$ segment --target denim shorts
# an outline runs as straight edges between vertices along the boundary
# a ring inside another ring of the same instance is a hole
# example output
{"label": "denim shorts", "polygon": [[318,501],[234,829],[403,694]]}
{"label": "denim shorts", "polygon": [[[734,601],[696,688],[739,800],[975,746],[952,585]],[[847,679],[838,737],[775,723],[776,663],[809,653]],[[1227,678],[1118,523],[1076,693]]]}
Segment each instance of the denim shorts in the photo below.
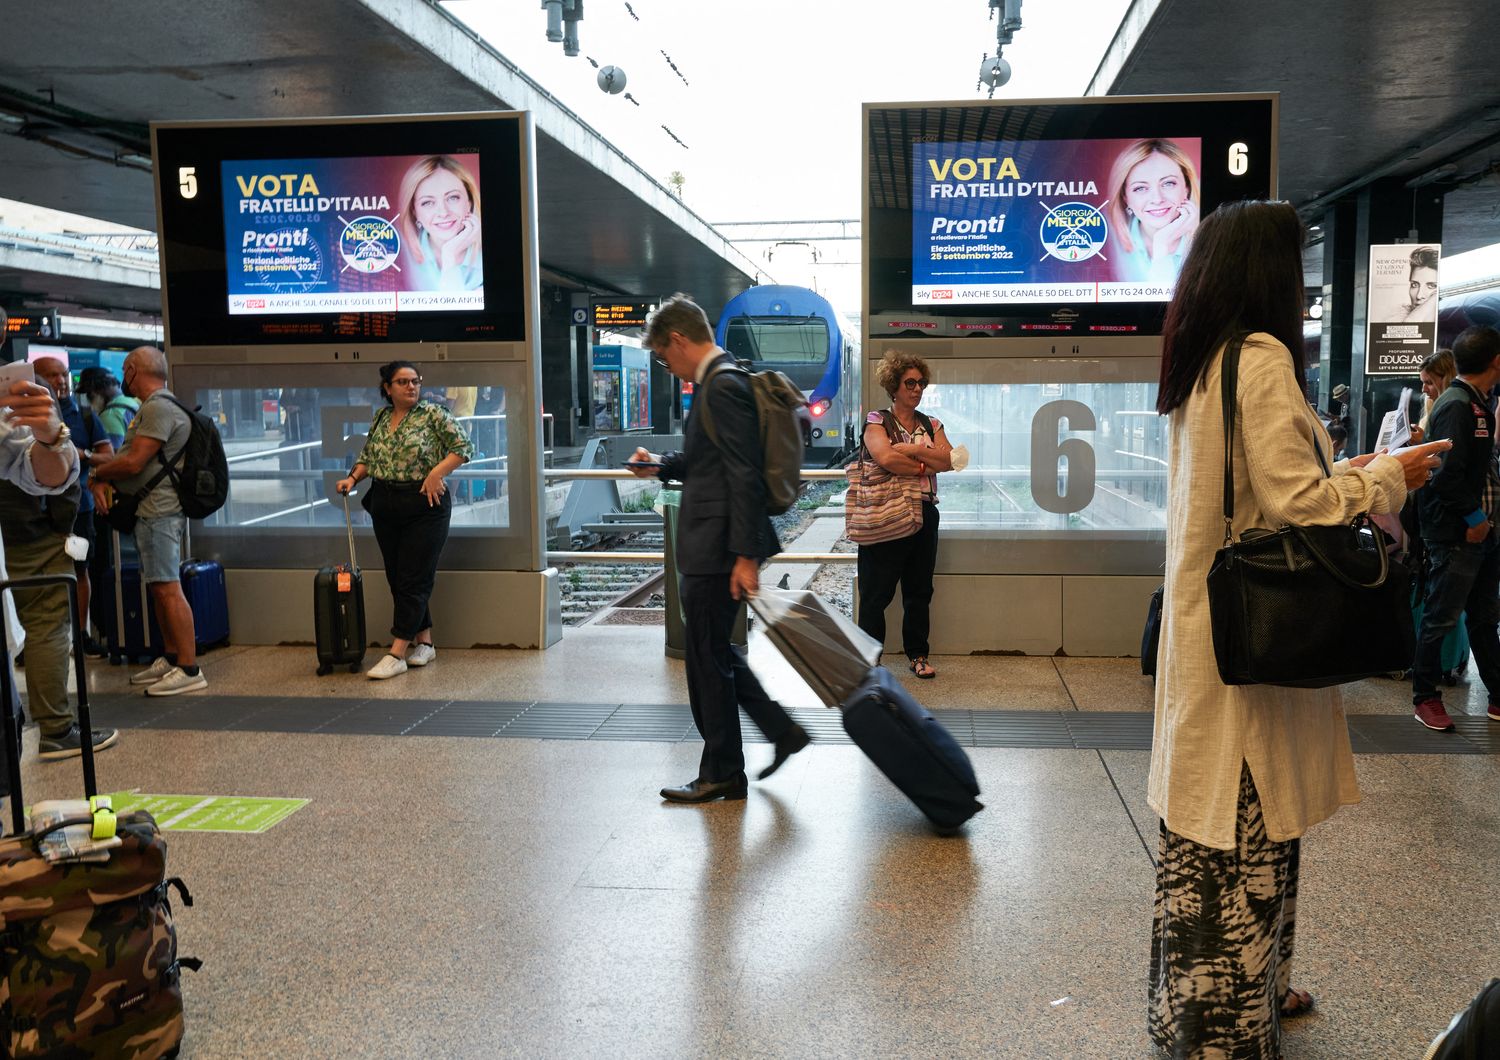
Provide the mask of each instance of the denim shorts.
{"label": "denim shorts", "polygon": [[186,528],[186,517],[180,514],[161,517],[137,519],[134,534],[139,553],[143,580],[146,584],[179,581],[183,541]]}

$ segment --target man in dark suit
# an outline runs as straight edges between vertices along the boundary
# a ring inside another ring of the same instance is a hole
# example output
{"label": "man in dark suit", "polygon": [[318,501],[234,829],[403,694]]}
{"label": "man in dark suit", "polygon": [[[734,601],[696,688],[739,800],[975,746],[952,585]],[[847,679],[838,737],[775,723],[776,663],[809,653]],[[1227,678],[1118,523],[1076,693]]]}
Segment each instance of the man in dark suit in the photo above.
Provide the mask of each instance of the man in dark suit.
{"label": "man in dark suit", "polygon": [[[694,384],[694,400],[684,432],[684,450],[658,456],[638,447],[632,460],[635,475],[684,482],[676,544],[676,554],[687,639],[685,658],[691,710],[705,744],[698,777],[681,787],[664,788],[660,794],[668,801],[698,803],[720,799],[743,799],[748,793],[738,711],[741,706],[775,746],[773,762],[758,775],[763,780],[809,743],[809,737],[764,690],[747,665],[744,651],[730,643],[738,602],[757,591],[760,564],[782,549],[767,513],[757,411],[747,375],[734,369],[733,359],[715,345],[706,314],[684,295],[678,294],[665,301],[648,319],[644,344],[677,378]],[[704,406],[713,424],[713,437],[705,427]]]}

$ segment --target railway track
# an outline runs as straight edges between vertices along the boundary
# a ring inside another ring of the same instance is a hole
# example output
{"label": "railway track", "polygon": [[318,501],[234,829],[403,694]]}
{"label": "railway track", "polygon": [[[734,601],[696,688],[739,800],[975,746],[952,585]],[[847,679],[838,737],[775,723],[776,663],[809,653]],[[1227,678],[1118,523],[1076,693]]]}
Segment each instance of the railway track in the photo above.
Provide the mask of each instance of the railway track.
{"label": "railway track", "polygon": [[[664,623],[664,599],[662,592],[664,569],[662,565],[625,561],[617,564],[602,562],[569,564],[560,571],[563,625],[576,626],[609,616],[609,612],[623,608],[641,611],[640,622],[652,624]],[[605,553],[613,551],[652,551],[664,548],[664,533],[659,529],[645,529],[609,538],[590,550]]]}
{"label": "railway track", "polygon": [[[563,625],[576,626],[591,623],[629,625],[660,625],[665,623],[664,566],[623,559],[619,564],[604,561],[567,564],[560,566]],[[631,529],[631,521],[610,524],[613,531],[585,551],[604,553],[659,551],[664,548],[664,533],[659,522],[639,522],[640,529]],[[789,550],[812,516],[808,512],[795,510],[775,519],[784,548]],[[842,486],[836,482],[813,483],[804,496],[810,504],[822,504]]]}

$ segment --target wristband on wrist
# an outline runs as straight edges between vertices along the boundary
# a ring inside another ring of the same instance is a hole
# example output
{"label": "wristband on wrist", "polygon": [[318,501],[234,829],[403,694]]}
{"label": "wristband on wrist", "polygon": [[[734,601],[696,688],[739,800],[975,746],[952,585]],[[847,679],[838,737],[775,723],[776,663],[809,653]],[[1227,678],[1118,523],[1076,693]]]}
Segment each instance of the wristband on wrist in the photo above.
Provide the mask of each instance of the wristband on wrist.
{"label": "wristband on wrist", "polygon": [[1477,509],[1464,517],[1464,520],[1470,528],[1476,527],[1488,522],[1488,514],[1481,509]]}

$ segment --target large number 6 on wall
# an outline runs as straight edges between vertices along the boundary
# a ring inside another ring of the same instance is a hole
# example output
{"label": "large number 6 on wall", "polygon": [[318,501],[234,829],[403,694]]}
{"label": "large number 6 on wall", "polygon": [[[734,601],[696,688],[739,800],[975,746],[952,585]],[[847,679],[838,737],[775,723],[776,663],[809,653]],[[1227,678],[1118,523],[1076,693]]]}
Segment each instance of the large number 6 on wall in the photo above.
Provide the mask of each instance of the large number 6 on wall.
{"label": "large number 6 on wall", "polygon": [[[1096,457],[1093,449],[1084,439],[1074,438],[1059,441],[1059,431],[1062,421],[1067,420],[1070,431],[1092,431],[1096,429],[1096,419],[1093,411],[1080,401],[1059,399],[1041,406],[1033,418],[1031,438],[1031,491],[1033,500],[1043,510],[1059,514],[1069,514],[1081,511],[1092,502],[1096,485]],[[1062,487],[1063,478],[1062,463],[1065,458],[1067,470],[1065,493]]]}

